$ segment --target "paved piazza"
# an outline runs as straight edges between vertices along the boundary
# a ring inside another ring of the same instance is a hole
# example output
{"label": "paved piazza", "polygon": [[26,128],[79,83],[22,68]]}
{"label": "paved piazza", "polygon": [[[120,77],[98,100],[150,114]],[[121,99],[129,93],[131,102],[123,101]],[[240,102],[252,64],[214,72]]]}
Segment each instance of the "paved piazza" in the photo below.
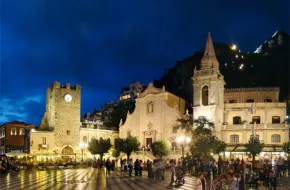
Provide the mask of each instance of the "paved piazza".
{"label": "paved piazza", "polygon": [[[94,189],[125,190],[131,189],[140,190],[144,189],[148,190],[151,189],[158,190],[169,189],[168,186],[170,179],[170,173],[166,172],[165,180],[163,181],[152,179],[147,179],[147,172],[142,172],[145,174],[141,177],[133,177],[129,178],[127,173],[116,171],[106,178],[104,170],[100,170],[91,168],[84,169],[76,169],[54,170],[41,171],[35,170],[23,170],[19,172],[12,172],[6,175],[0,173],[0,189],[3,190],[18,190],[22,189],[29,190],[43,190],[41,189],[50,190],[75,190]],[[175,186],[170,189],[191,190],[195,189],[195,178],[187,176],[185,178],[185,184],[180,186]],[[279,187],[280,190],[289,190],[290,184],[290,177],[283,179],[283,184],[285,185]],[[249,190],[252,188],[245,188]]]}

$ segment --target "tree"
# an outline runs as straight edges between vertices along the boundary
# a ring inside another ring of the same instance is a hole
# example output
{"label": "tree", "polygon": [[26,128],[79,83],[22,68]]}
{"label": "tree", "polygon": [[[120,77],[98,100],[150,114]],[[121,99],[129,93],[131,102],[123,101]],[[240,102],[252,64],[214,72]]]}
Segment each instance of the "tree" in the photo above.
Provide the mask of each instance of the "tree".
{"label": "tree", "polygon": [[115,144],[115,149],[121,152],[122,152],[126,153],[127,157],[127,159],[129,159],[131,154],[132,154],[132,152],[139,150],[140,143],[138,139],[136,138],[138,137],[134,137],[130,136],[125,139],[120,139],[122,138],[116,139]]}
{"label": "tree", "polygon": [[154,156],[159,156],[157,157],[162,158],[164,156],[168,155],[171,149],[171,145],[168,141],[164,141],[163,140],[159,141],[155,141],[152,145],[152,151]]}
{"label": "tree", "polygon": [[263,146],[263,142],[262,144],[258,138],[251,138],[247,144],[245,144],[246,153],[247,152],[249,152],[252,156],[252,168],[254,168],[255,158],[255,157],[261,153]]}
{"label": "tree", "polygon": [[283,142],[282,148],[285,153],[290,154],[290,142],[285,142],[284,144]]}
{"label": "tree", "polygon": [[92,153],[90,154],[99,154],[101,159],[102,160],[104,153],[107,153],[111,147],[112,146],[110,142],[110,139],[106,139],[100,138],[99,140],[95,139],[92,139],[91,142],[89,142],[88,150]]}
{"label": "tree", "polygon": [[220,152],[224,151],[226,147],[226,143],[220,140],[215,136],[211,133],[214,128],[214,123],[210,121],[205,117],[200,117],[197,119],[193,120],[193,119],[194,118],[190,117],[187,119],[178,119],[178,127],[184,130],[185,130],[186,133],[190,133],[192,137],[192,142],[191,147],[190,149],[194,157],[197,157],[206,159],[211,157],[211,153],[219,154]]}
{"label": "tree", "polygon": [[112,149],[111,151],[111,155],[115,158],[119,157],[120,155],[120,151],[115,149]]}

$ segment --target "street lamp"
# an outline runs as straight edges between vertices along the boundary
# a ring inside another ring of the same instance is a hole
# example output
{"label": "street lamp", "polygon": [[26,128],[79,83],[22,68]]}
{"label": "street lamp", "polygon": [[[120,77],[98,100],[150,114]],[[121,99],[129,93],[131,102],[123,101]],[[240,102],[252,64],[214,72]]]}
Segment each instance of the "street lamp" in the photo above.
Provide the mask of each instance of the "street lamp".
{"label": "street lamp", "polygon": [[82,154],[82,162],[83,160],[83,153],[85,149],[86,149],[88,145],[86,143],[82,142],[81,142],[79,146],[81,150]]}
{"label": "street lamp", "polygon": [[182,149],[182,157],[184,160],[184,144],[186,143],[187,144],[191,142],[191,139],[188,137],[182,136],[180,136],[176,138],[176,142],[180,144]]}

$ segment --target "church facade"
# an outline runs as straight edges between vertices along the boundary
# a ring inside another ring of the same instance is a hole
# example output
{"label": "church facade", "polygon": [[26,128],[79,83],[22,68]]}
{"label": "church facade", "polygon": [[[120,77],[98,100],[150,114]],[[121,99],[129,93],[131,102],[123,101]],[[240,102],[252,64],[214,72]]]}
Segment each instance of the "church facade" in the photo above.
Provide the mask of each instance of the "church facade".
{"label": "church facade", "polygon": [[136,101],[136,106],[134,112],[131,114],[128,112],[127,118],[124,124],[121,120],[119,132],[121,138],[126,138],[131,135],[137,137],[141,143],[141,147],[146,148],[150,148],[153,142],[160,140],[163,140],[171,142],[173,146],[177,146],[175,144],[176,137],[180,135],[184,135],[181,130],[177,130],[177,119],[181,118],[184,114],[185,108],[185,100],[182,99],[166,91],[164,87],[161,89],[154,87],[152,82],[150,83],[145,91],[140,94]]}
{"label": "church facade", "polygon": [[[31,131],[30,136],[30,143],[31,147],[30,152],[31,154],[45,157],[50,156],[72,156],[79,157],[81,153],[80,143],[88,144],[93,138],[110,138],[112,145],[114,142],[114,138],[118,137],[118,133],[115,131],[106,130],[97,128],[90,125],[98,125],[99,123],[95,124],[91,122],[87,123],[81,121],[81,86],[79,85],[72,86],[68,83],[65,85],[61,85],[60,82],[55,82],[47,89],[46,96],[46,109],[40,125],[38,129]],[[86,150],[85,155],[90,155]]]}

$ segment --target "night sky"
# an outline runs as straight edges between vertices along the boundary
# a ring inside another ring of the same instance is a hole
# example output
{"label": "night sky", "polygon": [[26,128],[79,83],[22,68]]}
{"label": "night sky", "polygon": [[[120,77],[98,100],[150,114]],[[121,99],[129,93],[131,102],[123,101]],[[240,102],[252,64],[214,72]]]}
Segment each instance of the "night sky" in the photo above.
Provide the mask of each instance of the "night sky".
{"label": "night sky", "polygon": [[166,68],[174,66],[176,61],[187,57],[204,47],[208,31],[212,33],[213,40],[217,42],[236,43],[242,51],[253,51],[277,30],[283,29],[289,32],[289,0],[245,0],[241,1],[205,0],[201,1],[187,0],[129,0],[125,1],[91,0],[2,0],[0,4],[1,21],[0,30],[1,34],[0,73],[0,123],[13,120],[18,120],[39,125],[45,109],[45,96],[46,88],[54,81],[59,80],[63,85],[67,82],[82,85],[82,113],[92,111],[94,107],[99,108],[105,103],[111,100],[116,100],[122,88],[134,81],[139,81],[145,85],[161,76]]}

